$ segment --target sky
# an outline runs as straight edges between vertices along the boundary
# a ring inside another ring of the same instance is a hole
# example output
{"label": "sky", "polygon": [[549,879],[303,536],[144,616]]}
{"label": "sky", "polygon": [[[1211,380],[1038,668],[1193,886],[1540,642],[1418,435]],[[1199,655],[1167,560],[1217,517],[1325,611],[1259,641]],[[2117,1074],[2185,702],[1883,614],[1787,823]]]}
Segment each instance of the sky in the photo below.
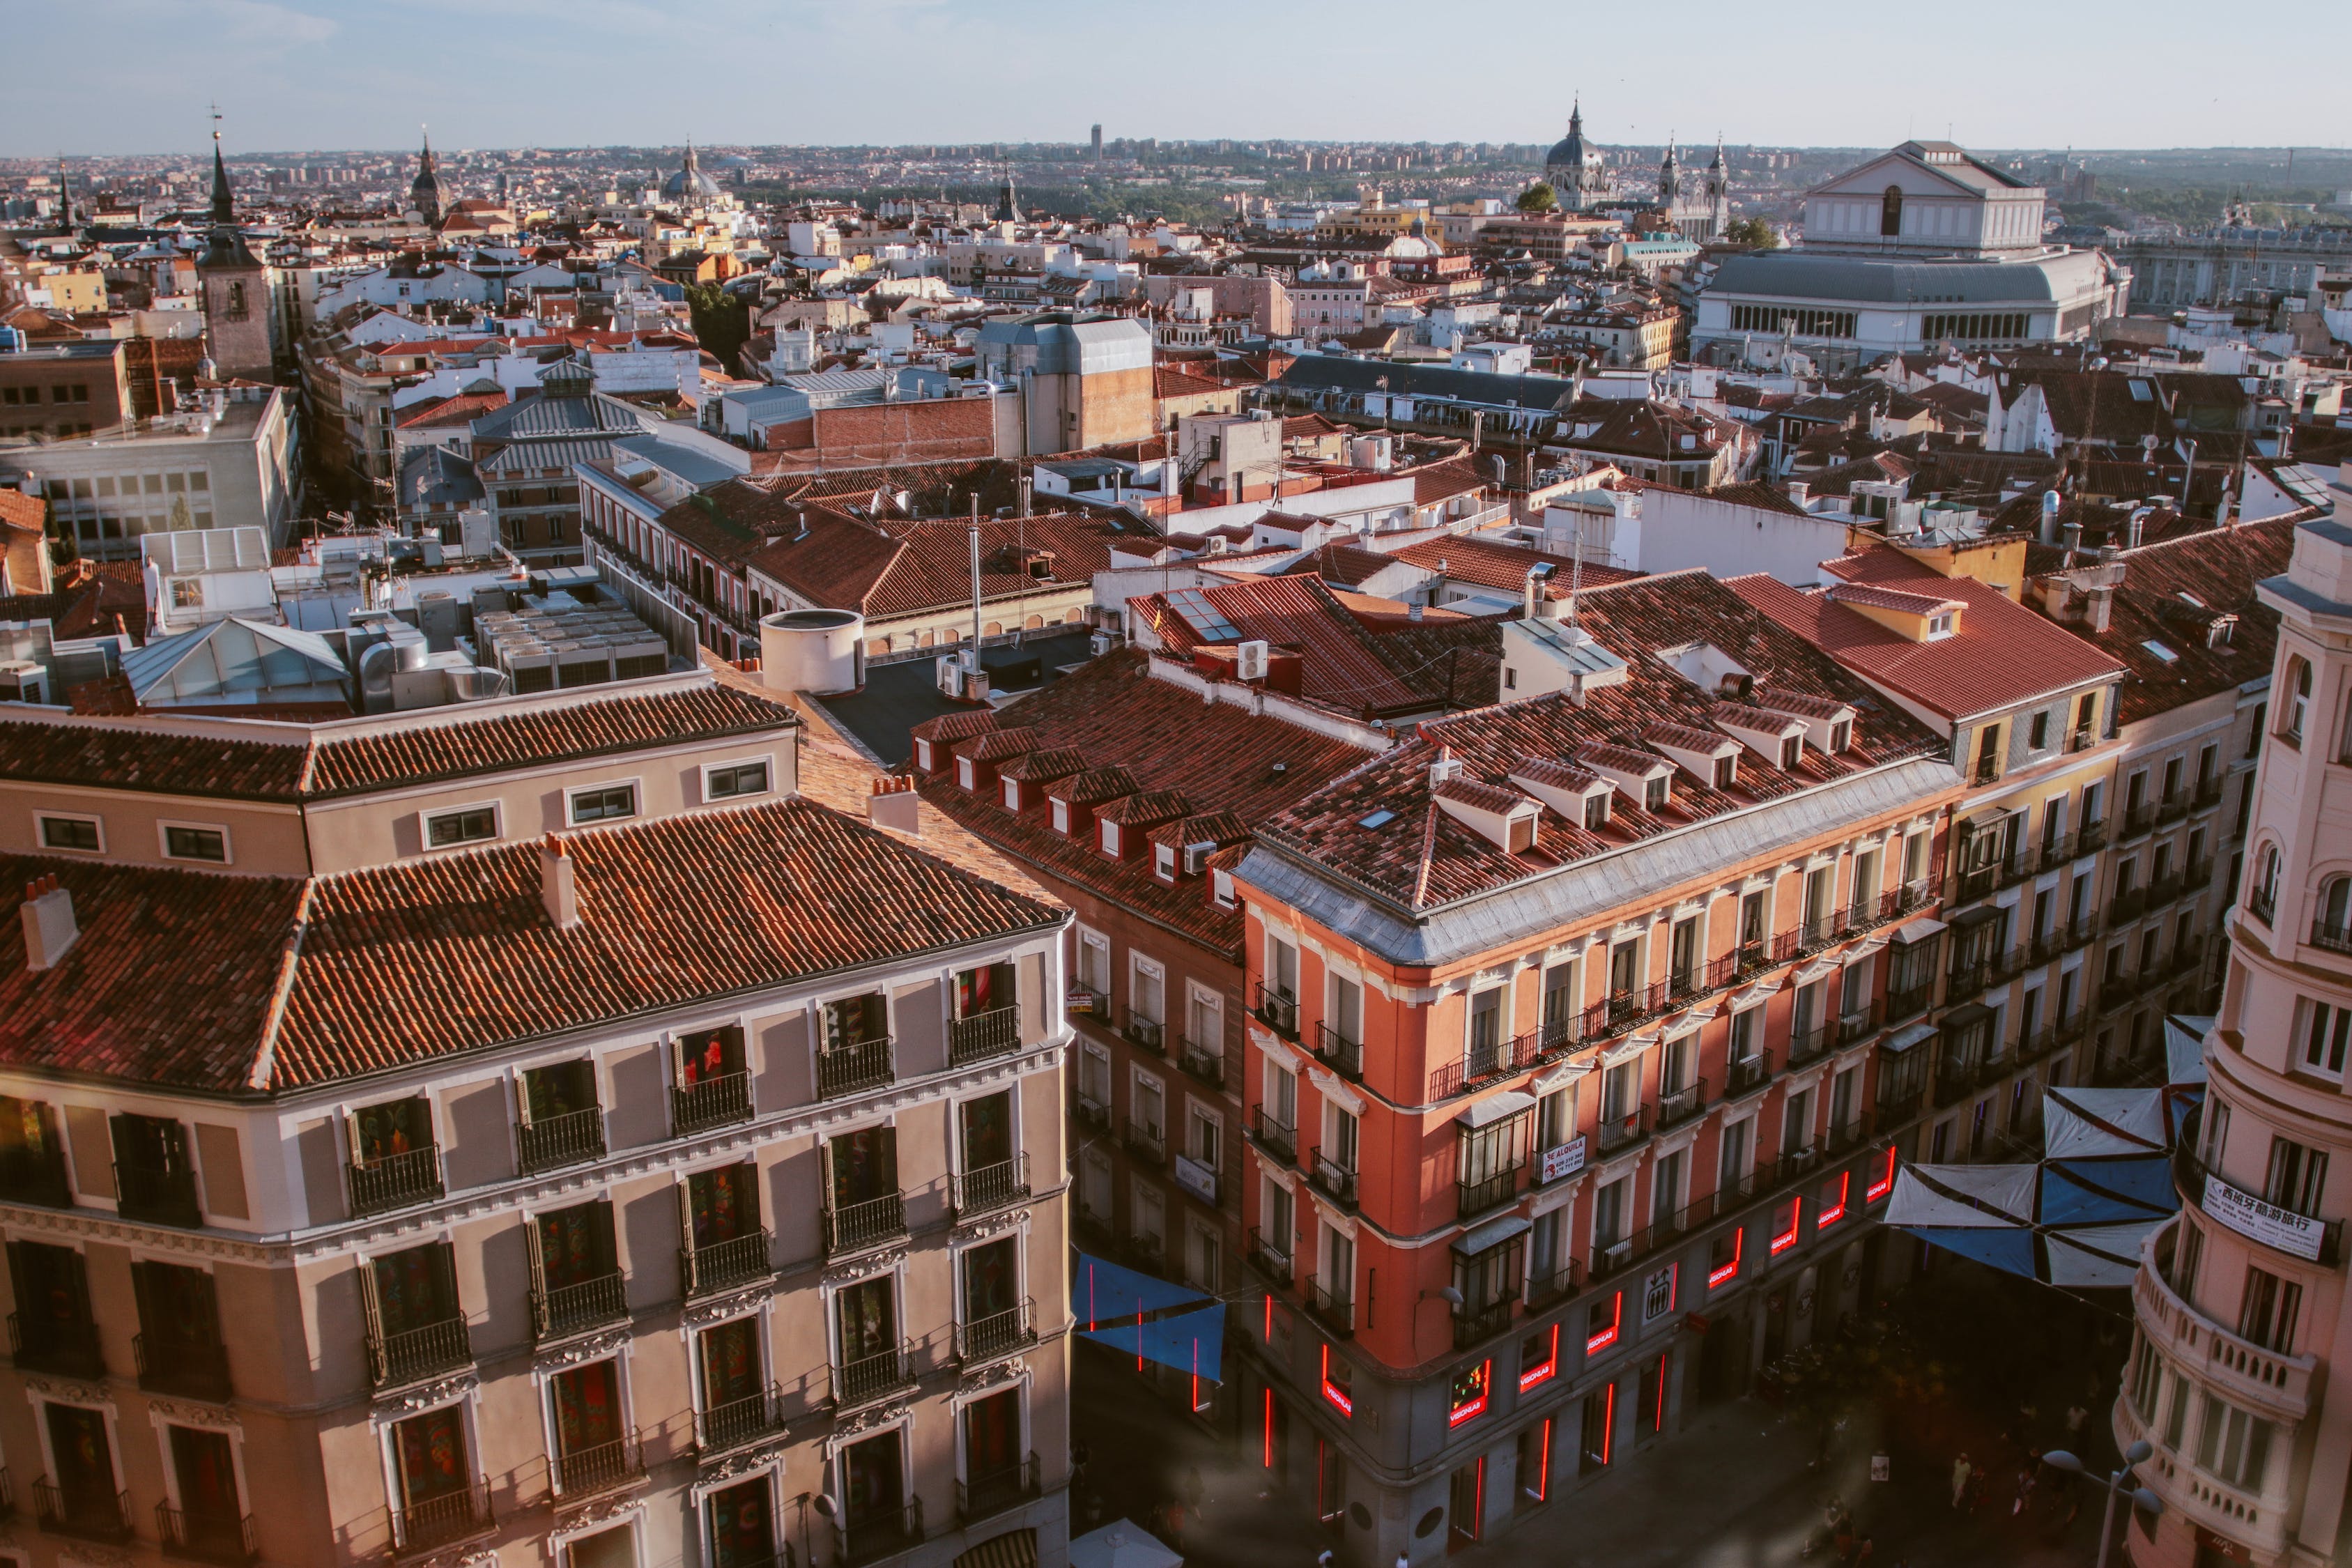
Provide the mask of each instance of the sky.
{"label": "sky", "polygon": [[[1562,134],[1571,97],[1580,95],[1592,141],[1873,147],[1932,135],[1982,148],[2346,145],[2341,96],[2272,50],[2216,36],[2216,13],[2201,0],[2145,0],[2123,13],[2074,0],[1977,0],[1964,6],[1872,7],[1812,0],[1675,0],[1670,26],[1643,24],[1644,8],[1568,0],[1491,0],[1457,8],[1412,0],[0,0],[16,58],[43,63],[0,93],[0,156],[201,151],[216,100],[228,149],[254,153],[413,146],[424,123],[441,147],[1083,141],[1097,121],[1109,137],[1548,142]],[[2307,61],[2352,54],[2352,8],[2325,5],[2295,16],[2293,52]]]}

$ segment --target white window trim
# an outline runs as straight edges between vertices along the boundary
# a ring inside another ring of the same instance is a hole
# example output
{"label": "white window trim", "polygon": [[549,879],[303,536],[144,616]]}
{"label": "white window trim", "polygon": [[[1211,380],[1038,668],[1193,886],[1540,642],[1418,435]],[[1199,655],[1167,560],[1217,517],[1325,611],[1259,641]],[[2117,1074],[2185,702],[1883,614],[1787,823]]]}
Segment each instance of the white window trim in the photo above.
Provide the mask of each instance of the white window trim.
{"label": "white window trim", "polygon": [[[200,866],[215,865],[225,866],[234,865],[236,860],[234,838],[228,825],[223,823],[177,819],[158,819],[156,825],[158,850],[163,858],[178,864]],[[224,856],[218,860],[173,855],[169,848],[169,832],[173,827],[219,833],[222,839]]]}
{"label": "white window trim", "polygon": [[232,1468],[241,1515],[249,1515],[255,1511],[245,1464],[243,1447],[245,1434],[239,1418],[230,1412],[215,1410],[201,1404],[174,1401],[169,1412],[150,1405],[149,1415],[162,1459],[168,1504],[176,1510],[185,1509],[180,1488],[177,1466],[172,1453],[169,1428],[175,1426],[222,1434],[227,1440],[232,1457]]}
{"label": "white window trim", "polygon": [[[555,1549],[557,1568],[578,1568],[579,1560],[574,1553],[574,1543],[595,1538],[626,1527],[631,1531],[634,1568],[646,1568],[646,1509],[642,1501],[608,1516],[587,1518],[573,1525],[551,1529],[547,1537],[548,1544]],[[729,1477],[727,1485],[736,1484],[740,1478]],[[698,1508],[697,1524],[699,1529]]]}
{"label": "white window trim", "polygon": [[[646,815],[645,795],[640,778],[633,776],[570,788],[565,791],[565,820],[567,827],[577,829],[591,829],[620,823],[634,823],[644,819]],[[616,817],[604,817],[583,822],[578,818],[578,805],[582,796],[602,794],[624,786],[630,791],[632,809],[627,815]]]}
{"label": "white window trim", "polygon": [[[776,763],[773,753],[763,753],[704,763],[699,770],[698,788],[700,803],[706,805],[719,805],[776,794]],[[766,784],[761,790],[713,798],[710,790],[710,779],[715,773],[735,770],[754,764],[763,765],[766,770]]]}
{"label": "white window trim", "polygon": [[958,1391],[951,1402],[950,1416],[954,1431],[956,1473],[960,1481],[967,1483],[971,1479],[967,1426],[962,1415],[968,1407],[1007,1392],[1018,1393],[1020,1448],[1025,1454],[1034,1446],[1031,1396],[1034,1390],[1034,1374],[1025,1366],[1009,1375],[1000,1375],[983,1385],[966,1391]]}
{"label": "white window trim", "polygon": [[[426,854],[454,852],[503,840],[506,837],[502,800],[491,799],[459,805],[424,809],[417,814],[421,847]],[[482,839],[467,839],[446,845],[435,845],[432,840],[431,825],[435,819],[488,808],[492,814],[494,831],[490,837]]]}
{"label": "white window trim", "polygon": [[[543,1452],[552,1460],[557,1452],[557,1420],[552,1396],[553,1384],[560,1375],[589,1367],[603,1360],[615,1363],[616,1402],[622,1428],[625,1431],[634,1429],[631,1343],[625,1339],[608,1354],[534,1369],[531,1375],[542,1426]],[[551,1463],[550,1493],[561,1502],[566,1500],[557,1482],[560,1468]],[[692,1373],[698,1383],[698,1367]]]}
{"label": "white window trim", "polygon": [[[49,854],[81,855],[105,855],[107,839],[103,817],[99,815],[37,809],[34,813],[36,831],[35,836],[37,852]],[[51,820],[90,824],[97,829],[99,841],[96,849],[81,849],[48,844],[43,824]]]}

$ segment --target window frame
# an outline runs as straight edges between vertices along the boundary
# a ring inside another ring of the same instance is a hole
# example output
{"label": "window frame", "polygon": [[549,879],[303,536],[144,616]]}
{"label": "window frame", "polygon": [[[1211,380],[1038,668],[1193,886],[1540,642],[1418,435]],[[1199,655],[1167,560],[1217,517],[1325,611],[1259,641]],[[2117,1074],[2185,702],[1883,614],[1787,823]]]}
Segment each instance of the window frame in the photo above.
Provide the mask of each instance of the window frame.
{"label": "window frame", "polygon": [[[158,819],[156,826],[159,854],[163,859],[181,864],[230,866],[236,862],[233,837],[228,824],[182,819]],[[171,847],[171,834],[174,829],[216,834],[220,837],[222,854],[217,858],[175,854]]]}
{"label": "window frame", "polygon": [[[428,854],[469,848],[479,845],[501,842],[506,838],[502,800],[493,799],[458,805],[420,810],[417,815],[422,849]],[[435,844],[433,837],[433,823],[439,819],[465,816],[486,809],[490,812],[493,832],[488,837],[465,838],[445,844]]]}
{"label": "window frame", "polygon": [[[772,753],[705,763],[699,770],[699,799],[706,805],[776,794],[775,764]],[[734,792],[724,795],[714,794],[712,784],[716,775],[736,773],[755,765],[762,770],[762,785],[757,790]]]}
{"label": "window frame", "polygon": [[[37,809],[34,813],[37,844],[40,851],[73,855],[103,855],[106,851],[106,837],[103,816],[97,815]],[[86,825],[95,830],[97,844],[88,847],[53,844],[47,837],[47,824],[53,821]]]}
{"label": "window frame", "polygon": [[[566,789],[564,793],[566,826],[576,829],[595,827],[641,820],[646,816],[644,793],[640,777],[631,777]],[[609,795],[624,790],[627,792],[630,808],[625,813],[583,818],[579,813],[583,797]]]}

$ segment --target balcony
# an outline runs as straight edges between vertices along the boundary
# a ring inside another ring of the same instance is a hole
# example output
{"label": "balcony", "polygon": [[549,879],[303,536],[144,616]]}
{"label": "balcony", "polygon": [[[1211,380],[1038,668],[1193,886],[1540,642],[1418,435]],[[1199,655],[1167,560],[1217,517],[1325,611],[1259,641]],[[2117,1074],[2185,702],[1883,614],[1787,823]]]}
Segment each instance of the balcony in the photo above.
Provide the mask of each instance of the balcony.
{"label": "balcony", "polygon": [[953,1350],[958,1362],[968,1366],[1002,1358],[1036,1342],[1033,1300],[1025,1298],[1013,1308],[954,1325]]}
{"label": "balcony", "polygon": [[384,1213],[414,1204],[437,1204],[443,1192],[440,1177],[440,1144],[429,1142],[419,1150],[407,1150],[378,1159],[357,1159],[342,1168],[351,1180],[351,1213],[360,1215]]}
{"label": "balcony", "polygon": [[2030,1063],[2041,1060],[2053,1052],[2063,1041],[2057,1026],[2051,1026],[2020,1037],[2015,1050],[2020,1063]]}
{"label": "balcony", "polygon": [[1343,1339],[1352,1337],[1354,1326],[1354,1304],[1351,1293],[1343,1289],[1336,1291],[1320,1279],[1311,1279],[1306,1282],[1304,1289],[1304,1304],[1308,1314],[1335,1337]]}
{"label": "balcony", "polygon": [[1875,1116],[1881,1129],[1893,1130],[1906,1125],[1918,1116],[1923,1108],[1925,1094],[1920,1087],[1884,1089],[1877,1099]]}
{"label": "balcony", "polygon": [[1977,1060],[1972,1058],[1946,1057],[1938,1064],[1934,1089],[1934,1102],[1939,1109],[1948,1107],[1969,1096],[1978,1087]]}
{"label": "balcony", "polygon": [[2251,914],[2264,924],[2275,926],[2275,895],[2256,888],[2248,893],[2245,901],[2246,907]]}
{"label": "balcony", "polygon": [[1111,1016],[1110,997],[1107,991],[1098,991],[1082,983],[1073,982],[1069,986],[1066,1012],[1072,1016],[1091,1016],[1108,1022]]}
{"label": "balcony", "polygon": [[1270,989],[1262,982],[1256,986],[1253,1015],[1265,1026],[1283,1038],[1295,1042],[1298,1039],[1298,1005],[1295,997],[1278,989]]}
{"label": "balcony", "polygon": [[2192,799],[2192,810],[2204,810],[2219,805],[2224,792],[2224,778],[2219,774],[2200,779],[2197,784]]}
{"label": "balcony", "polygon": [[1706,1107],[1706,1080],[1702,1077],[1686,1087],[1659,1094],[1655,1108],[1655,1125],[1660,1131],[1678,1125],[1701,1114]]}
{"label": "balcony", "polygon": [[516,1130],[520,1170],[529,1174],[602,1158],[606,1151],[602,1108],[592,1106],[583,1110],[519,1124]]}
{"label": "balcony", "polygon": [[131,1499],[127,1490],[115,1494],[87,1490],[63,1491],[45,1475],[35,1482],[36,1512],[39,1526],[45,1531],[88,1541],[121,1544],[128,1542],[132,1535]]}
{"label": "balcony", "polygon": [[454,1316],[411,1330],[390,1333],[371,1331],[367,1342],[371,1383],[378,1391],[396,1387],[463,1368],[472,1363],[468,1328],[464,1318]]}
{"label": "balcony", "polygon": [[202,1225],[193,1169],[148,1166],[118,1161],[115,1165],[119,1214],[125,1219],[194,1228]]}
{"label": "balcony", "polygon": [[2154,802],[2143,801],[2126,809],[2116,842],[2120,844],[2128,842],[2152,831],[2156,821],[2156,807]]}
{"label": "balcony", "polygon": [[902,1506],[862,1510],[836,1521],[836,1563],[854,1568],[907,1550],[923,1542],[925,1531],[921,1500],[919,1496]]}
{"label": "balcony", "polygon": [[2086,822],[2077,834],[2077,852],[2081,855],[2089,855],[2105,847],[2108,837],[2108,824],[2103,819]]}
{"label": "balcony", "polygon": [[1358,1203],[1358,1173],[1354,1168],[1341,1165],[1328,1159],[1318,1150],[1312,1154],[1309,1179],[1313,1185],[1343,1208],[1352,1210]]}
{"label": "balcony", "polygon": [[395,1558],[417,1557],[486,1534],[495,1527],[496,1521],[486,1483],[477,1482],[437,1496],[415,1501],[391,1510]]}
{"label": "balcony", "polygon": [[833,1403],[836,1411],[844,1412],[877,1402],[914,1386],[911,1343],[905,1342],[879,1352],[845,1362],[832,1369]]}
{"label": "balcony", "polygon": [[1164,1127],[1157,1123],[1130,1117],[1126,1121],[1122,1142],[1130,1156],[1139,1162],[1155,1165],[1164,1164],[1168,1156]]}
{"label": "balcony", "polygon": [[2152,879],[2147,889],[2147,908],[2152,910],[2163,908],[2177,900],[2184,889],[2185,879],[2180,872],[2168,872]]}
{"label": "balcony", "polygon": [[1572,1296],[1583,1288],[1585,1279],[1583,1266],[1573,1258],[1563,1260],[1549,1271],[1540,1275],[1531,1274],[1528,1281],[1527,1305],[1530,1311],[1537,1311]]}
{"label": "balcony", "polygon": [[91,1380],[104,1378],[105,1371],[96,1323],[88,1318],[47,1318],[17,1311],[7,1316],[13,1362],[19,1369]]}
{"label": "balcony", "polygon": [[2311,930],[2309,944],[2326,951],[2341,954],[2352,954],[2352,924],[2335,925],[2321,920],[2315,922]]}
{"label": "balcony", "polygon": [[1027,1199],[1031,1194],[1027,1154],[1024,1152],[1010,1160],[955,1174],[952,1184],[952,1200],[957,1216],[961,1217],[1002,1208]]}
{"label": "balcony", "polygon": [[714,1295],[765,1279],[772,1275],[770,1234],[763,1229],[700,1247],[689,1246],[680,1249],[681,1294],[689,1300]]}
{"label": "balcony", "polygon": [[1021,1044],[1018,1006],[1007,1005],[952,1020],[950,1026],[949,1060],[953,1067],[1019,1050]]}
{"label": "balcony", "polygon": [[1925,1010],[1932,1000],[1934,983],[1932,977],[1923,983],[1898,989],[1890,989],[1885,999],[1885,1016],[1887,1023],[1894,1023],[1912,1016]]}
{"label": "balcony", "polygon": [[753,1112],[748,1071],[716,1076],[689,1085],[673,1087],[669,1091],[672,1126],[676,1135],[684,1136],[750,1120]]}
{"label": "balcony", "polygon": [[1516,1195],[1519,1167],[1514,1166],[1485,1177],[1468,1181],[1457,1180],[1458,1214],[1461,1218],[1467,1219],[1510,1202]]}
{"label": "balcony", "polygon": [[1223,1050],[1188,1039],[1181,1039],[1178,1062],[1181,1069],[1197,1081],[1214,1089],[1223,1089],[1225,1084],[1225,1061]]}
{"label": "balcony", "polygon": [[[1540,1052],[1540,1036],[1529,1035],[1512,1039],[1471,1044],[1459,1059],[1444,1062],[1431,1072],[1427,1098],[1432,1102],[1441,1101],[1486,1084],[1533,1064]],[[1596,1010],[1607,1004],[1595,1004]]]}
{"label": "balcony", "polygon": [[895,1079],[893,1037],[887,1036],[817,1054],[817,1089],[820,1100],[832,1099],[890,1084]]}
{"label": "balcony", "polygon": [[1040,1495],[1040,1461],[1034,1452],[1017,1463],[978,1472],[957,1482],[957,1510],[960,1520],[968,1524],[1018,1506]]}
{"label": "balcony", "polygon": [[635,1429],[616,1440],[556,1455],[553,1467],[558,1492],[568,1502],[616,1490],[646,1478],[642,1445]]}
{"label": "balcony", "polygon": [[1837,1041],[1841,1047],[1851,1047],[1870,1037],[1881,1026],[1881,1013],[1876,1004],[1869,1004],[1857,1010],[1843,1015],[1837,1022]]}
{"label": "balcony", "polygon": [[625,1296],[625,1278],[617,1268],[610,1273],[545,1290],[532,1290],[530,1296],[534,1343],[543,1344],[626,1320],[629,1314]]}
{"label": "balcony", "polygon": [[908,1234],[904,1194],[896,1191],[837,1207],[827,1205],[823,1212],[823,1237],[827,1257],[837,1258],[905,1237]]}
{"label": "balcony", "polygon": [[1649,1109],[1643,1106],[1628,1116],[1605,1119],[1600,1124],[1597,1140],[1600,1153],[1606,1156],[1635,1145],[1648,1137],[1651,1131]]}
{"label": "balcony", "polygon": [[2190,796],[2185,792],[2179,792],[2160,798],[2157,804],[2155,819],[2158,826],[2166,826],[2185,819],[2190,809]]}
{"label": "balcony", "polygon": [[1454,1343],[1457,1351],[1469,1349],[1503,1332],[1512,1321],[1514,1303],[1509,1298],[1488,1303],[1473,1303],[1459,1310],[1453,1318]]}
{"label": "balcony", "polygon": [[1108,1132],[1112,1120],[1112,1112],[1107,1100],[1097,1100],[1082,1090],[1077,1094],[1073,1106],[1073,1116],[1078,1125],[1097,1132]]}
{"label": "balcony", "polygon": [[1972,999],[1983,992],[1990,979],[1991,961],[1989,955],[1957,958],[1948,973],[1946,999],[1948,1005]]}
{"label": "balcony", "polygon": [[[2343,1257],[2343,1220],[2318,1220],[2315,1215],[2301,1215],[2284,1206],[2272,1204],[2221,1177],[2194,1153],[2194,1124],[2184,1129],[2173,1156],[2175,1183],[2187,1201],[2201,1210],[2212,1213],[2206,1201],[2208,1178],[2228,1193],[2231,1209],[2258,1209],[2308,1221],[2316,1226],[2318,1252],[2315,1260],[2322,1268],[2335,1269]],[[2218,1221],[2242,1237],[2226,1219],[2217,1215]],[[2290,1251],[2287,1255],[2301,1258],[2303,1254]]]}
{"label": "balcony", "polygon": [[1130,1234],[1118,1241],[1113,1248],[1113,1256],[1135,1270],[1165,1278],[1167,1271],[1164,1237],[1155,1233]]}
{"label": "balcony", "polygon": [[2063,834],[2044,840],[2039,850],[2037,858],[2040,869],[2046,871],[2055,869],[2075,858],[2078,853],[2078,838],[2073,834]]}
{"label": "balcony", "polygon": [[2214,868],[2214,858],[2209,856],[2189,864],[2183,873],[2184,891],[2192,892],[2201,890],[2211,883]]}
{"label": "balcony", "polygon": [[226,1352],[217,1339],[154,1340],[142,1331],[133,1335],[134,1358],[141,1389],[215,1403],[226,1402],[232,1394]]}
{"label": "balcony", "polygon": [[2107,910],[2106,921],[2111,930],[2137,919],[2148,906],[2147,889],[2137,888],[2117,892],[2111,900]]}
{"label": "balcony", "polygon": [[1270,1244],[1256,1226],[1248,1230],[1245,1247],[1245,1257],[1249,1267],[1277,1286],[1287,1287],[1291,1280],[1292,1268],[1289,1251]]}
{"label": "balcony", "polygon": [[1123,1009],[1120,1035],[1131,1045],[1152,1055],[1164,1058],[1166,1053],[1166,1038],[1164,1022],[1142,1015],[1133,1008]]}
{"label": "balcony", "polygon": [[33,1148],[20,1147],[0,1152],[0,1201],[60,1208],[75,1206],[67,1176],[63,1150],[58,1147]]}
{"label": "balcony", "polygon": [[773,1384],[751,1395],[715,1405],[696,1415],[696,1442],[698,1457],[705,1459],[785,1435],[787,1429],[780,1389]]}
{"label": "balcony", "polygon": [[1759,1049],[1753,1056],[1727,1061],[1723,1099],[1730,1100],[1738,1098],[1768,1086],[1773,1075],[1770,1052]]}
{"label": "balcony", "polygon": [[2086,751],[2097,743],[2098,739],[2095,730],[2090,726],[2081,726],[2071,731],[2067,742],[2067,750],[2071,754]]}
{"label": "balcony", "polygon": [[1787,1050],[1786,1066],[1789,1070],[1797,1069],[1821,1058],[1833,1047],[1837,1039],[1834,1025],[1825,1024],[1810,1028],[1792,1032]]}
{"label": "balcony", "polygon": [[1252,1108],[1252,1137],[1261,1150],[1285,1165],[1294,1165],[1297,1160],[1296,1128],[1268,1112],[1262,1103]]}
{"label": "balcony", "polygon": [[[2133,1279],[2135,1314],[2145,1335],[2172,1360],[2242,1407],[2287,1423],[2298,1422],[2310,1412],[2312,1379],[2318,1363],[2315,1354],[2287,1355],[2256,1345],[2202,1316],[2144,1261]],[[2169,1258],[2170,1236],[2158,1241],[2159,1258]]]}
{"label": "balcony", "polygon": [[216,1514],[174,1509],[167,1502],[158,1502],[155,1511],[157,1532],[164,1556],[175,1559],[220,1564],[243,1564],[257,1562],[258,1554],[253,1519],[250,1515]]}
{"label": "balcony", "polygon": [[1872,1134],[1872,1120],[1867,1114],[1857,1112],[1832,1124],[1824,1137],[1825,1157],[1834,1160],[1853,1152],[1868,1142]]}
{"label": "balcony", "polygon": [[1318,1023],[1316,1028],[1315,1056],[1349,1081],[1360,1081],[1362,1074],[1362,1045],[1360,1041],[1349,1039],[1326,1024]]}
{"label": "balcony", "polygon": [[1824,1144],[1818,1142],[1784,1149],[1772,1163],[1766,1186],[1779,1188],[1817,1173],[1824,1163]]}

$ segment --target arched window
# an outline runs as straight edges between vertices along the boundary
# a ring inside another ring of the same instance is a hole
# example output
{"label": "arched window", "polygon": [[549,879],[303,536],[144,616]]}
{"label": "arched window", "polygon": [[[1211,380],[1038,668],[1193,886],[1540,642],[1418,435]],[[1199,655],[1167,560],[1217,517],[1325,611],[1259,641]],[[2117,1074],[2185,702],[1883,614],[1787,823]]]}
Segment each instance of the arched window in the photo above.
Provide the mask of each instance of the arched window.
{"label": "arched window", "polygon": [[1900,186],[1889,185],[1883,194],[1880,233],[1884,237],[1898,237],[1901,232],[1904,196]]}
{"label": "arched window", "polygon": [[2287,686],[2288,695],[2280,732],[2283,738],[2299,745],[2303,738],[2313,689],[2312,668],[2307,660],[2296,657],[2291,661]]}
{"label": "arched window", "polygon": [[2267,923],[2272,920],[2275,907],[2281,873],[2281,856],[2276,845],[2265,845],[2258,858],[2257,872],[2251,900],[2252,913]]}
{"label": "arched window", "polygon": [[2352,877],[2337,875],[2326,879],[2320,889],[2318,919],[2313,935],[2313,943],[2339,952],[2352,952]]}

